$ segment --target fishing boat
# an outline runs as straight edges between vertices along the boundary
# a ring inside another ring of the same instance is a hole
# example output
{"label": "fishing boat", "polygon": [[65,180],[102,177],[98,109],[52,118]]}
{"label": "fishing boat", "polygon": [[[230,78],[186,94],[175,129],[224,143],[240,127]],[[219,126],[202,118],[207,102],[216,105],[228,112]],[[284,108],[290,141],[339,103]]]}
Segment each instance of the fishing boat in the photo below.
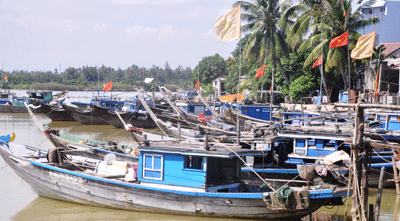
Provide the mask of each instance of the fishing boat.
{"label": "fishing boat", "polygon": [[[285,168],[295,168],[299,165],[312,164],[317,164],[322,161],[327,156],[339,151],[345,152],[347,156],[351,156],[351,144],[353,137],[353,128],[340,127],[338,126],[332,128],[320,126],[306,127],[287,127],[279,131],[278,131],[276,140],[277,152],[279,156],[279,161],[278,166]],[[393,167],[391,160],[393,156],[393,152],[391,150],[383,148],[372,148],[372,153],[370,159],[370,177],[372,177],[368,185],[377,186],[378,184],[379,171],[382,166],[388,169],[387,173],[390,174]],[[384,186],[392,186],[393,182],[385,182]]]}
{"label": "fishing boat", "polygon": [[106,122],[111,125],[118,128],[124,128],[124,126],[117,115],[116,112],[120,115],[127,124],[130,124],[136,127],[148,129],[156,128],[157,126],[152,119],[148,116],[147,112],[142,110],[140,102],[125,102],[124,106],[120,110],[114,109],[109,109],[105,108],[95,105],[93,105],[94,112],[101,118]]}
{"label": "fishing boat", "polygon": [[106,125],[107,123],[100,116],[95,113],[92,107],[78,107],[65,104],[62,104],[63,109],[74,119],[82,124],[87,125]]}
{"label": "fishing boat", "polygon": [[0,91],[0,105],[11,105],[12,103],[12,99],[15,95],[16,94],[8,91]]}
{"label": "fishing boat", "polygon": [[[27,113],[27,108],[26,110],[25,104],[38,104],[38,102],[46,103],[47,104],[51,102],[53,98],[52,91],[27,91],[28,96],[26,97],[21,97],[13,96],[11,103],[0,105],[0,113]],[[32,111],[36,113],[41,113],[41,109],[33,109]]]}
{"label": "fishing boat", "polygon": [[51,104],[47,104],[39,102],[38,107],[39,105],[40,112],[43,113],[53,121],[77,121],[67,113],[60,103]]}
{"label": "fishing boat", "polygon": [[44,135],[47,137],[54,147],[61,148],[70,151],[81,151],[84,153],[88,152],[91,157],[98,159],[103,159],[106,155],[111,153],[115,156],[117,160],[124,160],[130,162],[137,162],[138,160],[137,154],[138,154],[136,147],[125,145],[121,145],[116,141],[111,140],[106,142],[97,140],[89,139],[62,133],[58,130],[49,128],[48,126],[44,126],[43,131]]}
{"label": "fishing boat", "polygon": [[259,151],[236,148],[232,146],[228,148],[215,145],[206,146],[191,144],[162,143],[139,147],[139,165],[135,165],[115,160],[110,157],[102,161],[80,156],[71,155],[66,152],[60,152],[58,159],[49,153],[25,146],[12,144],[7,138],[2,138],[0,145],[0,152],[6,163],[40,195],[55,199],[83,204],[129,210],[145,211],[155,213],[168,213],[199,216],[244,218],[271,219],[296,219],[306,216],[324,205],[334,205],[342,203],[342,197],[347,196],[347,188],[333,187],[329,188],[307,187],[292,188],[285,186],[275,189],[266,184],[261,186],[250,183],[242,182],[239,176],[241,162],[239,158],[246,155],[260,155]]}

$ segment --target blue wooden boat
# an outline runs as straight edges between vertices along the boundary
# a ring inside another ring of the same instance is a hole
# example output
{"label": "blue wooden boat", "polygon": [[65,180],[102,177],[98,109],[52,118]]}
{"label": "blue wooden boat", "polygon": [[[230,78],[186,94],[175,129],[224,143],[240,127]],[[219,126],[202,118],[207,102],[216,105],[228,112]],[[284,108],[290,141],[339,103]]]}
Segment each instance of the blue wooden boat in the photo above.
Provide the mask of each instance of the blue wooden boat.
{"label": "blue wooden boat", "polygon": [[144,211],[155,213],[169,213],[200,216],[247,218],[270,220],[283,219],[298,219],[307,215],[324,205],[342,203],[342,197],[347,195],[347,188],[295,188],[283,187],[275,190],[266,184],[261,186],[250,183],[242,182],[239,176],[241,162],[238,156],[259,155],[259,151],[213,146],[191,145],[182,143],[178,145],[165,143],[139,147],[140,154],[138,166],[109,158],[102,161],[80,156],[74,156],[61,152],[57,161],[52,151],[48,153],[29,147],[8,143],[5,138],[0,144],[0,152],[6,163],[40,195],[46,197],[83,204],[108,207],[120,209]]}
{"label": "blue wooden boat", "polygon": [[[335,131],[328,131],[324,128],[317,129],[315,128],[303,128],[299,129],[286,127],[287,128],[278,132],[276,140],[276,151],[279,156],[279,167],[295,168],[299,165],[311,164],[315,164],[323,161],[324,157],[338,151],[343,151],[350,155],[351,150],[350,145],[352,141],[352,131],[343,131],[339,130]],[[392,161],[393,153],[390,149],[380,148],[373,148],[373,152],[370,158],[370,167],[373,175],[377,175],[376,179],[370,179],[370,185],[375,186],[378,184],[379,169],[386,166],[388,175],[393,166]],[[390,183],[386,181],[385,185],[390,185]]]}

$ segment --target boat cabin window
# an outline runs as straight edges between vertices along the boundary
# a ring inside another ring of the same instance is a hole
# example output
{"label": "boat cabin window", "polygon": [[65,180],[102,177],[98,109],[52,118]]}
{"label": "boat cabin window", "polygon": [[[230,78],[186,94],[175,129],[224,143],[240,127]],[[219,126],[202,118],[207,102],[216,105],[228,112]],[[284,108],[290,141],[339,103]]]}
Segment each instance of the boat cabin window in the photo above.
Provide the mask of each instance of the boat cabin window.
{"label": "boat cabin window", "polygon": [[196,107],[192,106],[188,106],[188,108],[187,112],[190,113],[194,113],[195,112],[194,109]]}
{"label": "boat cabin window", "polygon": [[163,176],[163,156],[161,155],[145,154],[143,158],[144,160],[143,165],[143,177],[146,178],[151,179],[162,180]]}
{"label": "boat cabin window", "polygon": [[191,169],[202,170],[202,167],[203,157],[195,156],[185,156],[184,161],[184,169]]}
{"label": "boat cabin window", "polygon": [[305,147],[306,146],[305,141],[305,139],[296,139],[296,147]]}

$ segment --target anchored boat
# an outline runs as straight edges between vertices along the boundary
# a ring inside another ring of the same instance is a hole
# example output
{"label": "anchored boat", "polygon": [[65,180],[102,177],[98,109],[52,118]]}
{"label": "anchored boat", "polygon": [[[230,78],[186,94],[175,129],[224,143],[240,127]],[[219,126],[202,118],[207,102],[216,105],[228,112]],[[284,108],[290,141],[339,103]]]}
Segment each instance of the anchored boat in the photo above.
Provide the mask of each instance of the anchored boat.
{"label": "anchored boat", "polygon": [[290,188],[286,186],[275,189],[271,187],[266,183],[261,186],[242,181],[240,177],[241,156],[260,155],[260,151],[241,149],[234,146],[227,148],[216,145],[205,146],[193,144],[177,143],[165,143],[139,147],[140,154],[138,166],[108,157],[103,161],[75,155],[60,151],[58,155],[53,155],[54,151],[45,152],[29,147],[9,143],[10,138],[3,137],[0,146],[0,152],[3,158],[18,175],[32,186],[35,191],[41,196],[83,204],[111,207],[120,209],[204,216],[270,219],[294,219],[303,217],[324,205],[341,204],[343,196],[347,196],[347,188],[335,188],[319,189],[315,187]]}

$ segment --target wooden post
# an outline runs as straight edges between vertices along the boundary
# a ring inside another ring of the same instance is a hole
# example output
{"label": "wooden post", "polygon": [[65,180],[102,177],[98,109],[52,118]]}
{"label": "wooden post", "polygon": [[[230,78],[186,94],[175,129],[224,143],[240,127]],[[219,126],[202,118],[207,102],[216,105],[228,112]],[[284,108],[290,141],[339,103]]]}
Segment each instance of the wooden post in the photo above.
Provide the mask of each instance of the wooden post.
{"label": "wooden post", "polygon": [[[358,159],[359,149],[363,147],[364,125],[364,108],[360,106],[360,103],[357,103],[355,111],[356,115],[352,146],[353,156],[353,166],[354,170],[353,183],[353,190],[352,201],[353,203],[351,212],[352,214],[353,220],[366,220],[368,216],[368,187],[367,185],[368,175],[366,171],[367,160],[366,153],[367,153],[366,148],[363,148],[364,156]],[[362,180],[359,175],[363,176]]]}
{"label": "wooden post", "polygon": [[368,220],[370,221],[374,221],[374,213],[373,204],[369,204],[369,215]]}
{"label": "wooden post", "polygon": [[155,89],[156,88],[152,87],[152,102],[154,108],[155,106]]}
{"label": "wooden post", "polygon": [[382,167],[381,169],[379,181],[378,188],[378,190],[376,198],[375,215],[375,221],[378,221],[379,219],[380,210],[381,200],[382,194],[383,182],[385,171],[385,167]]}
{"label": "wooden post", "polygon": [[179,120],[177,124],[178,130],[178,139],[181,139],[181,123]]}
{"label": "wooden post", "polygon": [[396,160],[393,156],[392,158],[393,169],[394,175],[394,180],[396,188],[396,191],[397,195],[400,195],[400,189],[399,180],[398,171],[396,165]]}
{"label": "wooden post", "polygon": [[238,117],[237,122],[237,145],[240,145],[240,135],[241,137],[240,132],[240,120]]}
{"label": "wooden post", "polygon": [[208,136],[207,132],[204,136],[204,149],[206,150],[210,150],[210,147],[208,145]]}

